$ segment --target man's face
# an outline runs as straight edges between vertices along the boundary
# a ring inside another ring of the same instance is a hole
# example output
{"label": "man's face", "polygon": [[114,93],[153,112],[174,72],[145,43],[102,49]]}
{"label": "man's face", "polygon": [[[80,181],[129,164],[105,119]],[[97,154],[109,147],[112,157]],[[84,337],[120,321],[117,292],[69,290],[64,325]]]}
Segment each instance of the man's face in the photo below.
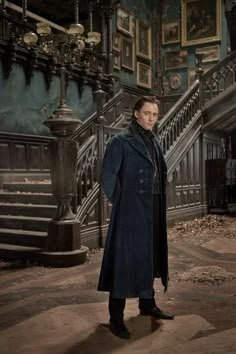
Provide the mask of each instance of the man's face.
{"label": "man's face", "polygon": [[152,130],[154,126],[157,121],[158,117],[158,108],[157,104],[153,103],[145,102],[141,109],[138,111],[139,110],[135,110],[134,114],[137,119],[137,122],[146,130]]}

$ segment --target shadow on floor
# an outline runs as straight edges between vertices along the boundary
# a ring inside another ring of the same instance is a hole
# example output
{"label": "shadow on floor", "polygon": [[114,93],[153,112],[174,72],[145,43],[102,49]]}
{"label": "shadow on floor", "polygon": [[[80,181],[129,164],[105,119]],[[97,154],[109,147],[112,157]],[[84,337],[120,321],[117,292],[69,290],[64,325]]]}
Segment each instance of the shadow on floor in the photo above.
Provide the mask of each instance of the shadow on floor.
{"label": "shadow on floor", "polygon": [[91,354],[91,352],[98,354],[108,354],[114,351],[118,350],[122,350],[129,346],[130,344],[140,340],[149,335],[153,332],[157,330],[163,325],[161,321],[155,320],[149,317],[144,322],[141,316],[137,315],[124,322],[131,333],[131,339],[129,340],[121,339],[113,335],[110,330],[110,326],[108,323],[104,323],[98,324],[93,333],[92,333],[82,341],[77,343],[72,347],[65,352],[65,354]]}

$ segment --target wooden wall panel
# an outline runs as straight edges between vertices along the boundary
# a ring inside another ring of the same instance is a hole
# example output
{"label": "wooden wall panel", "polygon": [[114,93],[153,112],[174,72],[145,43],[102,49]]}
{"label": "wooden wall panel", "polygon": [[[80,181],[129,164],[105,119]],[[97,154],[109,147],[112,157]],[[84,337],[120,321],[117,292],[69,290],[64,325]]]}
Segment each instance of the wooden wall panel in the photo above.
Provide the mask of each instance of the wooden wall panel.
{"label": "wooden wall panel", "polygon": [[16,143],[11,145],[13,145],[13,158],[11,162],[12,163],[14,164],[14,170],[17,171],[27,171],[27,148],[26,144],[22,144]]}
{"label": "wooden wall panel", "polygon": [[10,171],[10,147],[8,143],[0,143],[0,171]]}
{"label": "wooden wall panel", "polygon": [[50,169],[50,162],[49,157],[48,144],[52,139],[48,138],[33,136],[25,135],[21,135],[6,133],[0,133],[0,172],[4,173],[5,172],[11,173],[18,172],[48,172]]}

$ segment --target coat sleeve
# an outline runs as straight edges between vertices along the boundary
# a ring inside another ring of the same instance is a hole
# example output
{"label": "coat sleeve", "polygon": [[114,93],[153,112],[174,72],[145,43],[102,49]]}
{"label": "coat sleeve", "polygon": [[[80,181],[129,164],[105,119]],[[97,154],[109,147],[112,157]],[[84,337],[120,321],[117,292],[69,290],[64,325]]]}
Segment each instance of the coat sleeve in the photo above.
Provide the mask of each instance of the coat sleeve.
{"label": "coat sleeve", "polygon": [[102,164],[101,173],[101,177],[100,179],[102,187],[109,201],[113,202],[119,197],[120,191],[120,183],[118,175],[122,162],[123,158],[123,147],[118,137],[115,136],[111,139],[110,139],[107,145],[104,157]]}

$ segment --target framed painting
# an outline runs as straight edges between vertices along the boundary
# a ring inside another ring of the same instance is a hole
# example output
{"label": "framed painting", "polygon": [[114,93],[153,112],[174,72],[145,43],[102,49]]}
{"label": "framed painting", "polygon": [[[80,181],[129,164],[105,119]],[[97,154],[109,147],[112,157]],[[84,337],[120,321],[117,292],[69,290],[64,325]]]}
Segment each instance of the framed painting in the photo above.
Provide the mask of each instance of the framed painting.
{"label": "framed painting", "polygon": [[196,53],[203,54],[202,64],[203,63],[211,62],[218,61],[219,61],[220,57],[220,49],[219,45],[212,45],[214,46],[210,46],[199,48],[196,49]]}
{"label": "framed painting", "polygon": [[127,35],[132,36],[133,36],[133,15],[128,11],[123,8],[119,7],[117,9],[117,29]]}
{"label": "framed painting", "polygon": [[167,44],[176,43],[180,42],[180,23],[178,22],[172,22],[170,23],[164,23],[162,26],[162,44]]}
{"label": "framed painting", "polygon": [[187,50],[177,50],[173,51],[165,52],[164,63],[165,61],[165,68],[166,70],[171,69],[186,67],[187,67],[187,63],[188,55]]}
{"label": "framed painting", "polygon": [[140,62],[137,62],[137,86],[139,86],[147,88],[151,88],[152,84],[151,79],[151,67],[148,65],[144,64]]}
{"label": "framed painting", "polygon": [[121,54],[121,65],[122,67],[133,71],[134,69],[134,43],[132,39],[122,37]]}
{"label": "framed painting", "polygon": [[119,70],[120,70],[121,66],[120,54],[121,53],[117,51],[113,51],[113,68]]}
{"label": "framed painting", "polygon": [[215,41],[219,41],[221,38],[221,0],[181,0],[181,19],[182,45],[185,46],[196,45],[202,43],[207,43]]}
{"label": "framed painting", "polygon": [[121,37],[119,33],[113,32],[113,37],[112,35],[113,41],[113,49],[117,51],[120,51],[121,47]]}
{"label": "framed painting", "polygon": [[176,90],[180,88],[182,84],[182,76],[178,73],[174,73],[170,75],[169,80],[169,86],[172,88],[170,89]]}
{"label": "framed painting", "polygon": [[150,59],[152,58],[152,52],[151,33],[151,27],[142,22],[138,20],[136,20],[136,55],[143,58]]}

